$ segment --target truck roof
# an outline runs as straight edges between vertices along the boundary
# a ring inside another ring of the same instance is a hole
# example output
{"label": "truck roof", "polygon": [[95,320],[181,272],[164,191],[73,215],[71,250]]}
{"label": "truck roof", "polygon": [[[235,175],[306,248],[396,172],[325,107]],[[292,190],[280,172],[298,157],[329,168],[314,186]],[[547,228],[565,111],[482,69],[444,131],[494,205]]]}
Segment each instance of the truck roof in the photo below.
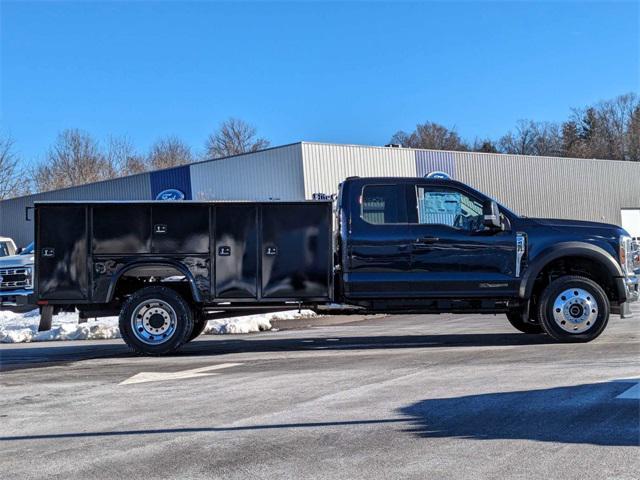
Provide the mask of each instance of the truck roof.
{"label": "truck roof", "polygon": [[418,181],[425,183],[439,184],[443,185],[450,184],[456,184],[468,186],[462,182],[453,179],[418,177],[398,177],[392,176],[364,177],[355,176],[345,179],[344,183],[369,183],[373,181],[376,182],[405,183],[414,183]]}

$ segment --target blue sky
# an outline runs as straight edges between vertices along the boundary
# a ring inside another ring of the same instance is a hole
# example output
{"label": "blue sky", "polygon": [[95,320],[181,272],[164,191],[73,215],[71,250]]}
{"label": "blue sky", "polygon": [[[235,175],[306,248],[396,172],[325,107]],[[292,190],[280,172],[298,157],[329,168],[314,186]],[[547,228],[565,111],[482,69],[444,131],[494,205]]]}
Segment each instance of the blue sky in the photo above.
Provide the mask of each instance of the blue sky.
{"label": "blue sky", "polygon": [[464,138],[500,136],[519,119],[563,120],[572,108],[640,89],[640,11],[638,2],[512,2],[330,3],[111,2],[9,2],[1,1],[1,130],[13,137],[21,157],[37,162],[62,128],[81,128],[102,139],[110,135],[126,136],[142,151],[161,135],[178,135],[200,152],[208,133],[230,115],[252,122],[275,145],[302,140],[383,145],[397,129],[411,130],[417,122],[434,121],[456,128]]}

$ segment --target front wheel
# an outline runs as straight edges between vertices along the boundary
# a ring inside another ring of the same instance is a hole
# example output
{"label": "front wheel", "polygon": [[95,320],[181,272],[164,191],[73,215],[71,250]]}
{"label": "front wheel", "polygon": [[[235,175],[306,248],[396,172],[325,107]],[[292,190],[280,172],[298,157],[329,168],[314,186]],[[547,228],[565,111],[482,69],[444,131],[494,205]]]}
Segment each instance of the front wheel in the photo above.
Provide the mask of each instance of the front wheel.
{"label": "front wheel", "polygon": [[588,342],[598,337],[604,330],[608,322],[610,310],[610,304],[605,292],[598,284],[589,278],[577,276],[562,276],[549,284],[542,293],[538,307],[538,317],[545,332],[556,340],[563,342]]}
{"label": "front wheel", "polygon": [[188,340],[193,330],[193,314],[188,304],[178,293],[171,289],[163,287],[146,287],[136,292],[126,301],[121,310],[119,321],[120,332],[126,344],[137,354],[152,355],[161,355],[174,352]]}

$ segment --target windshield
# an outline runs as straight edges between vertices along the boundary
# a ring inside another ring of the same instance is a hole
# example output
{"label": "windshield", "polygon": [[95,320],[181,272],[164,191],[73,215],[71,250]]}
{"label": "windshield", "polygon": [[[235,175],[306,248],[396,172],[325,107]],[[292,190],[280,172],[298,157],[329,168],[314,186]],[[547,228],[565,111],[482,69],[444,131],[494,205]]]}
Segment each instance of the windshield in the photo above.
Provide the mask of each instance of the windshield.
{"label": "windshield", "polygon": [[13,253],[9,242],[7,241],[0,241],[0,257],[13,255]]}
{"label": "windshield", "polygon": [[486,194],[484,194],[467,185],[467,187],[477,193],[480,198],[485,197],[489,198],[497,203],[500,209],[505,211],[512,216],[517,218],[518,217],[524,217],[521,215],[508,208],[493,198]]}
{"label": "windshield", "polygon": [[26,246],[22,251],[20,254],[22,255],[26,255],[33,254],[34,250],[34,242],[32,242]]}

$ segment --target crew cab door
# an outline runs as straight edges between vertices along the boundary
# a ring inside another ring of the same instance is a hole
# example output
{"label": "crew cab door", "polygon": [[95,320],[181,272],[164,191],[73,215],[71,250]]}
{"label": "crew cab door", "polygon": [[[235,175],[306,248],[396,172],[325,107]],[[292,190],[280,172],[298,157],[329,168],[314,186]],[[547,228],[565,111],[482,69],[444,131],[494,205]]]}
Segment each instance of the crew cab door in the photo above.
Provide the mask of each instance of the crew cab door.
{"label": "crew cab door", "polygon": [[349,198],[350,204],[349,236],[347,250],[348,258],[344,277],[346,296],[360,298],[374,298],[403,297],[410,284],[410,263],[412,232],[407,220],[405,184],[365,184],[358,186],[358,191],[352,193]]}
{"label": "crew cab door", "polygon": [[416,296],[431,297],[502,297],[514,295],[518,286],[515,280],[516,235],[509,227],[504,231],[492,231],[483,226],[483,205],[486,199],[482,199],[456,186],[426,184],[419,183],[407,189],[407,203],[413,238],[411,255],[412,291]]}

